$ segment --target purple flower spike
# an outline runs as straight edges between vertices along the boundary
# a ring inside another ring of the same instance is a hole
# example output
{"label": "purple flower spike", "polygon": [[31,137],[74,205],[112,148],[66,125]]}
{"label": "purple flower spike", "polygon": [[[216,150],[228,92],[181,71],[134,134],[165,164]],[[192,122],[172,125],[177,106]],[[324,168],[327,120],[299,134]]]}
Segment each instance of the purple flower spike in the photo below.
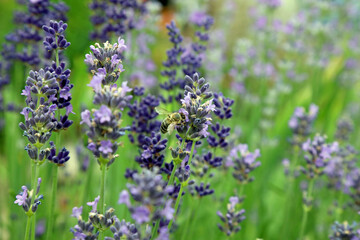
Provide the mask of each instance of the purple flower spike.
{"label": "purple flower spike", "polygon": [[16,195],[16,201],[15,199],[14,203],[19,205],[20,206],[24,205],[28,195],[28,190],[26,186],[22,186],[22,190],[23,190],[20,194]]}
{"label": "purple flower spike", "polygon": [[100,151],[104,154],[108,154],[113,152],[112,148],[113,146],[112,142],[109,140],[104,140],[102,141],[101,142],[101,146],[99,147],[99,151]]}
{"label": "purple flower spike", "polygon": [[97,210],[97,205],[100,199],[100,196],[97,196],[94,200],[93,202],[88,202],[87,205],[92,207],[92,208],[91,212],[95,212],[96,214]]}

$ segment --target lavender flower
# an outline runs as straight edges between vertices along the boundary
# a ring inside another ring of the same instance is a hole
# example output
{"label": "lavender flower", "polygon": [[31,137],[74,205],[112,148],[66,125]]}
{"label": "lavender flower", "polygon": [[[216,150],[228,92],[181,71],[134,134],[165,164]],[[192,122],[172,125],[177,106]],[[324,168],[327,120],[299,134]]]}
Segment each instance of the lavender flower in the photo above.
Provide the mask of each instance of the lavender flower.
{"label": "lavender flower", "polygon": [[87,239],[94,240],[98,239],[99,233],[98,231],[95,231],[95,234],[94,231],[95,229],[91,221],[89,220],[86,222],[79,218],[78,214],[72,215],[72,216],[78,219],[78,224],[73,227],[75,228],[71,228],[70,231],[73,233],[74,237],[75,240],[80,240]]}
{"label": "lavender flower", "polygon": [[27,197],[28,197],[28,190],[26,186],[22,186],[22,188],[23,192],[17,195],[16,194],[16,199],[14,203],[20,205],[18,206],[22,206],[25,205]]}
{"label": "lavender flower", "polygon": [[338,150],[338,144],[339,143],[335,142],[331,144],[326,144],[325,141],[326,138],[319,135],[316,135],[312,141],[309,139],[303,143],[302,148],[306,153],[304,157],[306,161],[306,167],[300,167],[301,172],[305,174],[310,179],[314,178],[323,174],[323,170],[331,156],[334,153]]}
{"label": "lavender flower", "polygon": [[71,216],[78,219],[82,219],[81,218],[83,208],[82,206],[78,208],[76,207],[74,207],[72,211],[72,215]]}
{"label": "lavender flower", "polygon": [[336,128],[335,138],[340,141],[348,141],[350,137],[351,136],[349,136],[352,132],[354,128],[352,121],[349,119],[340,119],[337,124],[337,130]]}
{"label": "lavender flower", "polygon": [[188,76],[185,77],[188,85],[185,86],[184,99],[181,100],[183,109],[180,109],[179,112],[181,117],[179,122],[175,122],[176,126],[175,127],[181,138],[188,140],[197,140],[202,138],[206,138],[209,134],[207,131],[208,127],[211,123],[211,119],[208,115],[215,110],[215,106],[213,105],[211,100],[204,102],[203,101],[211,98],[212,94],[211,92],[208,92],[209,85],[204,78],[199,78],[198,74],[194,74],[192,78]]}
{"label": "lavender flower", "polygon": [[112,45],[107,41],[102,48],[99,44],[95,44],[97,48],[91,45],[92,53],[86,55],[86,61],[90,66],[94,75],[90,85],[94,88],[95,94],[93,103],[100,106],[98,110],[92,109],[93,117],[91,117],[91,113],[88,109],[81,113],[82,120],[81,123],[88,126],[87,134],[89,138],[88,149],[90,149],[98,160],[100,165],[105,164],[109,166],[112,164],[117,156],[115,153],[119,145],[118,138],[126,134],[124,132],[130,128],[120,128],[122,114],[121,112],[128,104],[132,97],[126,94],[133,90],[127,86],[127,82],[123,82],[119,88],[115,83],[118,79],[120,74],[123,70],[120,59],[118,58],[119,54],[126,48],[123,41],[120,37],[117,44]]}
{"label": "lavender flower", "polygon": [[60,20],[65,21],[66,19],[65,15],[69,8],[62,2],[56,3],[52,3],[48,0],[44,0],[40,1],[31,1],[27,3],[27,12],[15,12],[15,16],[14,18],[15,22],[18,26],[15,31],[7,35],[6,38],[9,44],[5,51],[13,49],[18,51],[4,53],[3,56],[7,56],[7,60],[18,60],[30,65],[35,69],[37,69],[46,62],[46,59],[51,59],[51,53],[50,55],[41,51],[40,43],[43,38],[43,34],[41,30],[42,26],[46,24],[51,20]]}
{"label": "lavender flower", "polygon": [[294,134],[293,138],[291,142],[296,145],[301,145],[301,144],[305,139],[307,137],[311,134],[312,130],[312,126],[317,116],[318,112],[318,108],[316,105],[312,104],[309,109],[309,113],[306,113],[304,108],[300,107],[296,108],[293,115],[289,121],[289,126],[291,130],[292,130]]}
{"label": "lavender flower", "polygon": [[28,137],[29,143],[25,149],[28,153],[31,159],[41,164],[50,154],[50,149],[42,149],[45,143],[50,139],[52,132],[56,125],[55,123],[55,115],[56,105],[52,104],[52,96],[57,93],[55,89],[58,85],[55,79],[50,72],[46,72],[42,69],[38,72],[30,71],[29,76],[26,81],[27,87],[31,92],[25,89],[27,107],[24,108],[21,113],[25,118],[25,123],[20,122],[19,126],[24,132],[24,136]]}
{"label": "lavender flower", "polygon": [[128,115],[133,119],[131,127],[131,133],[128,135],[131,142],[137,144],[141,148],[144,140],[146,136],[150,136],[154,132],[158,132],[160,128],[161,123],[155,119],[158,115],[155,108],[159,106],[160,102],[158,98],[154,96],[150,95],[145,96],[141,97],[143,94],[143,90],[139,91],[141,89],[134,89],[134,94],[142,98],[140,100],[136,100],[132,103],[128,105],[129,110]]}
{"label": "lavender flower", "polygon": [[115,36],[124,35],[128,32],[138,27],[143,19],[146,12],[146,3],[135,1],[128,0],[122,1],[115,1],[101,2],[94,0],[89,6],[92,11],[91,21],[94,26],[94,31],[90,35],[91,39],[96,40],[100,40],[104,42],[109,40]]}
{"label": "lavender flower", "polygon": [[183,38],[181,34],[179,29],[176,26],[174,21],[171,22],[171,23],[166,26],[169,32],[168,33],[170,40],[173,45],[173,48],[167,51],[167,59],[163,64],[167,69],[161,72],[162,75],[168,77],[168,81],[163,84],[160,84],[160,87],[168,91],[174,89],[177,85],[178,87],[178,69],[180,65],[181,67],[181,60],[180,58],[182,54],[183,54],[185,50],[181,45]]}
{"label": "lavender flower", "polygon": [[50,144],[51,148],[50,149],[50,153],[48,157],[47,157],[49,161],[50,161],[58,165],[59,166],[64,166],[65,163],[70,159],[69,152],[65,147],[61,149],[57,155],[56,152],[56,148],[53,142],[51,140]]}
{"label": "lavender flower", "polygon": [[100,196],[97,196],[94,200],[93,202],[88,202],[87,205],[92,207],[92,210],[91,211],[95,213],[97,212],[97,205],[100,199]]}
{"label": "lavender flower", "polygon": [[[167,186],[167,184],[162,178],[162,176],[157,174],[158,169],[154,168],[152,171],[148,170],[144,170],[141,174],[135,173],[133,176],[134,185],[129,183],[127,185],[130,194],[135,201],[136,202],[132,205],[128,198],[128,192],[122,191],[120,195],[119,203],[125,203],[128,207],[131,213],[133,218],[136,222],[140,224],[158,220],[162,217],[169,220],[172,218],[173,211],[174,211],[171,207],[171,202],[166,202],[166,196],[174,189],[170,186]],[[165,206],[165,208],[161,209],[162,206]]]}
{"label": "lavender flower", "polygon": [[[197,195],[198,197],[202,197],[207,196],[213,194],[215,190],[214,189],[210,189],[210,183],[208,183],[205,185],[202,181],[199,185],[195,185],[195,186],[190,188],[190,192],[192,196]],[[192,186],[194,185],[189,185]]]}
{"label": "lavender flower", "polygon": [[100,46],[100,44],[96,43],[95,46],[90,46],[91,53],[86,55],[85,63],[89,65],[91,72],[97,78],[93,78],[94,84],[100,81],[104,85],[108,85],[117,81],[121,72],[125,71],[124,70],[120,56],[126,48],[126,45],[124,45],[124,40],[119,36],[118,42],[112,45],[108,42],[105,42],[103,47]]}
{"label": "lavender flower", "polygon": [[161,139],[161,134],[155,134],[155,132],[153,132],[150,137],[145,136],[141,140],[140,144],[142,144],[142,151],[140,156],[137,156],[135,160],[139,163],[142,168],[145,168],[150,169],[156,166],[157,167],[161,167],[164,161],[165,156],[163,155],[163,151],[165,150],[168,140],[166,139]]}
{"label": "lavender flower", "polygon": [[[12,32],[5,37],[6,41],[1,52],[2,57],[0,69],[0,91],[7,85],[10,83],[10,79],[16,80],[12,70],[16,62],[21,62],[25,68],[25,66],[31,66],[32,69],[37,70],[42,66],[48,65],[48,61],[51,57],[51,54],[41,48],[41,40],[43,39],[44,35],[40,28],[51,19],[60,20],[66,20],[65,15],[68,9],[66,5],[62,2],[56,3],[50,3],[49,0],[44,0],[36,3],[31,1],[26,3],[18,1],[20,5],[26,5],[26,11],[16,11],[14,15],[14,22],[16,26],[13,32]],[[6,99],[6,102],[11,102],[12,109],[16,109],[23,106],[23,104],[19,103],[15,97],[11,99]],[[15,92],[19,92],[24,86],[20,81],[19,83],[13,84],[16,87]],[[0,92],[0,112],[4,111],[6,106],[3,106],[2,97],[2,93]]]}
{"label": "lavender flower", "polygon": [[110,227],[110,231],[111,230],[113,234],[113,238],[107,237],[105,237],[105,240],[120,240],[126,238],[124,239],[133,240],[140,240],[140,234],[135,225],[125,221],[125,220],[120,221],[118,218],[115,218],[115,222],[113,226]]}
{"label": "lavender flower", "polygon": [[348,193],[349,189],[350,178],[349,178],[354,170],[357,169],[356,165],[358,152],[350,145],[344,146],[339,146],[336,152],[334,152],[324,168],[323,172],[328,178],[327,186],[332,189],[337,190],[343,191]]}
{"label": "lavender flower", "polygon": [[48,35],[43,43],[47,51],[51,51],[56,50],[54,51],[66,49],[70,44],[65,38],[63,34],[67,28],[67,24],[62,21],[57,22],[55,21],[50,21],[50,23],[51,24],[42,26],[43,29],[47,34]]}
{"label": "lavender flower", "polygon": [[336,223],[332,226],[332,230],[333,232],[329,237],[330,240],[341,240],[345,239],[354,240],[359,240],[360,238],[360,233],[358,229],[356,229],[357,224],[355,222],[352,224],[351,225],[347,222],[342,223],[342,224],[338,222],[334,222]]}
{"label": "lavender flower", "polygon": [[43,198],[43,195],[39,195],[41,180],[41,178],[38,178],[36,190],[34,189],[33,188],[30,192],[26,186],[22,186],[22,192],[20,192],[17,196],[16,194],[16,199],[14,203],[20,206],[22,206],[25,212],[29,217],[33,215],[37,211],[39,203],[40,205]]}
{"label": "lavender flower", "polygon": [[236,197],[230,197],[229,202],[227,206],[227,212],[225,216],[219,211],[218,210],[217,214],[223,223],[225,225],[218,224],[219,229],[223,232],[228,236],[229,236],[238,232],[242,228],[238,225],[245,220],[245,215],[244,217],[245,210],[243,209],[238,211],[237,212],[236,207],[240,202],[239,198],[235,196]]}
{"label": "lavender flower", "polygon": [[230,161],[232,166],[233,166],[234,170],[232,176],[242,184],[244,183],[245,184],[253,181],[255,177],[250,177],[249,174],[250,173],[262,164],[258,161],[255,160],[259,157],[260,157],[260,152],[257,148],[254,153],[249,152],[248,147],[246,144],[241,144],[237,146],[236,146],[230,151],[230,155],[228,161]]}
{"label": "lavender flower", "polygon": [[[204,13],[196,12],[190,19],[195,25],[199,29],[195,33],[196,40],[191,44],[191,48],[184,52],[181,58],[181,62],[183,66],[183,73],[190,76],[196,73],[202,65],[203,57],[201,56],[206,50],[206,45],[209,39],[208,31],[214,22],[213,18]],[[185,85],[180,83],[181,87]]]}

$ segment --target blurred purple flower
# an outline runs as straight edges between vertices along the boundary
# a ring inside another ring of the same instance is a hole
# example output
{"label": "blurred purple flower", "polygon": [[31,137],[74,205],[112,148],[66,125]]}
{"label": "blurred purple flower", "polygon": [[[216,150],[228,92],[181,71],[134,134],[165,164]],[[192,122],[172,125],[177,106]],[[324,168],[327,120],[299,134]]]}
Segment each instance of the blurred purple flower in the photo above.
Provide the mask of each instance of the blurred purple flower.
{"label": "blurred purple flower", "polygon": [[82,214],[83,207],[81,206],[82,207],[77,208],[79,207],[74,207],[72,210],[72,214],[71,216],[78,219],[81,218],[81,214]]}
{"label": "blurred purple flower", "polygon": [[81,115],[82,121],[79,123],[81,124],[85,123],[86,124],[90,127],[91,127],[91,122],[90,118],[91,114],[89,110],[86,110],[82,112]]}
{"label": "blurred purple flower", "polygon": [[87,202],[87,205],[92,207],[91,213],[92,212],[96,213],[97,211],[97,205],[100,199],[100,196],[97,196],[94,200],[93,202]]}
{"label": "blurred purple flower", "polygon": [[130,205],[131,207],[130,199],[128,191],[124,190],[120,193],[119,197],[118,204],[127,204],[125,205],[129,207]]}
{"label": "blurred purple flower", "polygon": [[149,221],[150,220],[149,215],[150,217],[150,212],[148,208],[144,206],[139,206],[141,207],[135,207],[132,213],[132,218],[139,224],[141,224]]}
{"label": "blurred purple flower", "polygon": [[22,186],[22,190],[23,190],[20,194],[16,195],[16,201],[15,199],[14,203],[19,205],[20,206],[24,205],[28,195],[28,190],[26,186]]}

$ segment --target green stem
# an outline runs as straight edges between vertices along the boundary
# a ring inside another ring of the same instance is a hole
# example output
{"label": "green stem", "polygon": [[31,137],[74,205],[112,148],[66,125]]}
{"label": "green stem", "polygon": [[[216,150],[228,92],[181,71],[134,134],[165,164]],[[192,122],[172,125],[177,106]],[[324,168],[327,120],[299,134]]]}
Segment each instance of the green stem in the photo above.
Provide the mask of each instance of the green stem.
{"label": "green stem", "polygon": [[106,164],[102,164],[101,167],[101,182],[100,197],[100,201],[99,199],[100,205],[101,213],[105,214],[105,184],[106,168]]}
{"label": "green stem", "polygon": [[171,219],[171,221],[169,223],[168,228],[169,232],[171,228],[177,212],[180,202],[182,194],[184,190],[184,184],[181,184],[180,190],[177,197],[175,205],[175,206],[174,210],[175,208],[173,219]]}
{"label": "green stem", "polygon": [[245,184],[243,183],[241,183],[239,194],[238,193],[239,198],[241,198],[243,194],[244,190],[244,188]]}
{"label": "green stem", "polygon": [[192,143],[191,152],[189,158],[188,165],[191,166],[191,162],[193,155],[194,150],[196,143],[196,141],[193,141]]}
{"label": "green stem", "polygon": [[27,220],[26,228],[25,235],[24,239],[27,240],[29,239],[30,229],[31,221],[31,217],[29,216]]}
{"label": "green stem", "polygon": [[[32,189],[33,193],[32,200],[32,204],[34,203],[36,191],[37,185],[38,171],[38,167],[37,163],[32,163]],[[36,218],[36,214],[33,214],[31,218],[32,218],[31,231],[31,240],[34,240],[35,238],[35,234]],[[39,150],[40,152],[40,149]]]}
{"label": "green stem", "polygon": [[[174,216],[171,220],[168,226],[168,230],[170,231],[172,225],[178,210],[178,209],[184,188],[187,184],[186,184],[187,182],[183,183],[181,183],[181,185],[179,193],[176,200],[174,212]],[[192,144],[191,150],[188,163],[189,167],[191,165],[191,161],[193,156],[194,149],[195,147],[196,141],[193,141]]]}
{"label": "green stem", "polygon": [[174,163],[174,166],[169,179],[168,186],[169,186],[173,185],[175,176],[175,173],[178,165]]}
{"label": "green stem", "polygon": [[[105,214],[105,183],[106,169],[106,165],[107,164],[103,163],[101,165],[101,181],[100,198],[99,202],[101,213]],[[104,231],[102,230],[100,230],[100,235],[99,239],[101,240],[104,239]]]}
{"label": "green stem", "polygon": [[[174,166],[169,179],[168,186],[169,186],[173,185],[175,177],[175,173],[178,165],[174,163]],[[155,237],[157,234],[160,222],[161,219],[158,219],[155,224],[154,229],[153,228],[151,239],[155,239]],[[183,149],[185,141],[184,139],[181,144],[181,147],[179,148]]]}
{"label": "green stem", "polygon": [[36,222],[36,215],[34,215],[32,216],[33,220],[32,218],[31,229],[31,240],[35,240],[35,236]]}
{"label": "green stem", "polygon": [[152,234],[151,239],[155,239],[155,237],[157,234],[160,223],[160,218],[157,222],[156,220],[156,223],[152,232]]}
{"label": "green stem", "polygon": [[[301,225],[300,236],[299,240],[302,240],[305,233],[305,230],[308,217],[308,213],[309,213],[311,209],[311,205],[309,206],[308,206],[304,204],[303,207],[303,215]],[[309,185],[307,193],[306,200],[311,200],[312,190],[313,192],[314,179],[311,179]]]}
{"label": "green stem", "polygon": [[[290,162],[289,173],[289,181],[286,182],[287,190],[285,198],[285,205],[284,218],[284,222],[288,222],[291,212],[292,214],[291,207],[293,203],[292,199],[294,199],[294,188],[295,180],[294,173],[298,163],[299,157],[299,150],[300,150],[298,146],[295,146],[294,151],[294,157],[291,163]],[[286,238],[288,236],[290,228],[283,228],[283,236]]]}
{"label": "green stem", "polygon": [[55,218],[54,213],[55,209],[56,195],[57,191],[58,173],[58,166],[55,165],[51,167],[53,167],[52,186],[51,200],[50,207],[49,216],[49,220],[46,239],[50,240],[52,236],[53,230],[53,226]]}
{"label": "green stem", "polygon": [[[61,65],[59,63],[59,51],[57,48],[55,51],[56,65],[57,66]],[[56,40],[57,42],[57,38],[56,36]]]}

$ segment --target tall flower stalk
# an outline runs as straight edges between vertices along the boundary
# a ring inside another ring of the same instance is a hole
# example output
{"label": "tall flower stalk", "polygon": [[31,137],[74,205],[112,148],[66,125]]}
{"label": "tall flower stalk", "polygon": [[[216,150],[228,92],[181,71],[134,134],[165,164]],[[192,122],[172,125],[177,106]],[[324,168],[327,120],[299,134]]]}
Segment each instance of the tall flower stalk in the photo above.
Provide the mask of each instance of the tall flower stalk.
{"label": "tall flower stalk", "polygon": [[[122,119],[122,111],[129,103],[132,97],[126,94],[132,90],[127,86],[127,82],[123,82],[119,88],[116,83],[122,71],[124,71],[120,57],[126,47],[123,39],[119,38],[118,43],[112,44],[106,42],[103,47],[98,44],[90,47],[92,53],[86,55],[86,62],[90,67],[93,78],[88,86],[92,87],[95,93],[93,103],[99,107],[91,111],[86,110],[81,113],[82,120],[81,124],[86,124],[88,128],[87,132],[88,140],[88,148],[95,156],[100,167],[101,173],[101,182],[99,199],[100,209],[101,213],[105,214],[106,205],[105,200],[105,190],[106,172],[108,168],[115,160],[118,156],[116,152],[121,143],[117,141],[121,136],[125,135],[125,131],[130,129],[127,127],[121,127]],[[104,226],[100,224],[96,227],[100,233],[100,239],[104,239],[104,231],[110,226]]]}
{"label": "tall flower stalk", "polygon": [[[61,141],[60,132],[61,130],[65,130],[72,125],[73,121],[68,119],[69,114],[72,113],[72,106],[70,102],[72,98],[70,91],[73,87],[69,80],[70,70],[65,68],[66,65],[64,61],[60,61],[60,52],[66,49],[71,44],[65,39],[64,33],[67,28],[67,24],[63,22],[50,21],[49,24],[42,27],[46,35],[45,39],[43,42],[45,48],[50,54],[54,56],[55,61],[46,69],[52,73],[58,83],[57,94],[51,98],[52,103],[56,104],[57,108],[55,119],[56,124],[54,129],[57,133],[56,138],[56,145],[51,142],[51,150],[48,159],[55,164],[52,170],[52,188],[49,215],[49,221],[47,225],[47,239],[51,239],[53,231],[53,226],[55,215],[55,206],[57,189],[58,171],[58,167],[62,166],[70,159],[68,151],[64,148],[60,150]],[[62,116],[60,110],[65,108],[67,112]],[[56,146],[59,148],[56,152]]]}
{"label": "tall flower stalk", "polygon": [[[52,100],[57,93],[59,85],[54,76],[51,72],[40,69],[39,72],[34,71],[30,71],[29,76],[26,81],[26,86],[22,93],[22,95],[26,96],[26,101],[27,107],[24,108],[21,113],[25,118],[25,123],[21,122],[19,125],[24,132],[24,136],[26,136],[29,142],[25,148],[32,162],[32,173],[31,182],[33,192],[36,187],[36,180],[38,177],[38,167],[45,162],[46,158],[50,156],[51,152],[50,148],[46,148],[46,144],[52,135],[52,131],[56,128],[55,112],[57,108],[56,104],[53,104]],[[37,210],[32,207],[36,205],[35,198],[32,194],[28,194],[32,197],[29,203],[31,208],[27,209],[26,214],[29,216],[28,221],[32,221],[31,229],[32,239],[35,237],[35,225],[36,221],[34,212]]]}
{"label": "tall flower stalk", "polygon": [[306,167],[301,167],[300,169],[303,174],[309,179],[309,184],[304,192],[303,203],[303,215],[300,230],[299,239],[303,239],[305,233],[308,215],[312,208],[314,184],[316,179],[320,176],[324,174],[324,169],[327,165],[330,158],[332,154],[338,150],[338,143],[336,142],[328,145],[325,141],[326,138],[319,135],[316,135],[313,140],[308,139],[307,141],[302,144],[302,149],[305,153],[304,157],[306,162]]}
{"label": "tall flower stalk", "polygon": [[[180,201],[185,188],[189,182],[191,161],[193,157],[196,143],[198,141],[209,136],[208,127],[211,123],[210,113],[215,110],[215,106],[212,102],[212,93],[208,91],[210,86],[204,78],[199,78],[199,74],[195,73],[192,78],[186,75],[185,79],[187,84],[184,89],[184,98],[181,100],[182,106],[177,112],[168,114],[167,118],[163,122],[161,126],[161,132],[165,133],[169,132],[170,134],[176,129],[177,132],[181,141],[181,145],[175,149],[171,149],[173,160],[172,169],[171,171],[168,185],[172,185],[175,181],[175,176],[178,180],[180,185],[177,195],[174,208],[176,213],[180,204]],[[168,230],[170,230],[175,217],[170,220],[168,227]],[[157,231],[156,226],[153,232],[153,238]]]}

